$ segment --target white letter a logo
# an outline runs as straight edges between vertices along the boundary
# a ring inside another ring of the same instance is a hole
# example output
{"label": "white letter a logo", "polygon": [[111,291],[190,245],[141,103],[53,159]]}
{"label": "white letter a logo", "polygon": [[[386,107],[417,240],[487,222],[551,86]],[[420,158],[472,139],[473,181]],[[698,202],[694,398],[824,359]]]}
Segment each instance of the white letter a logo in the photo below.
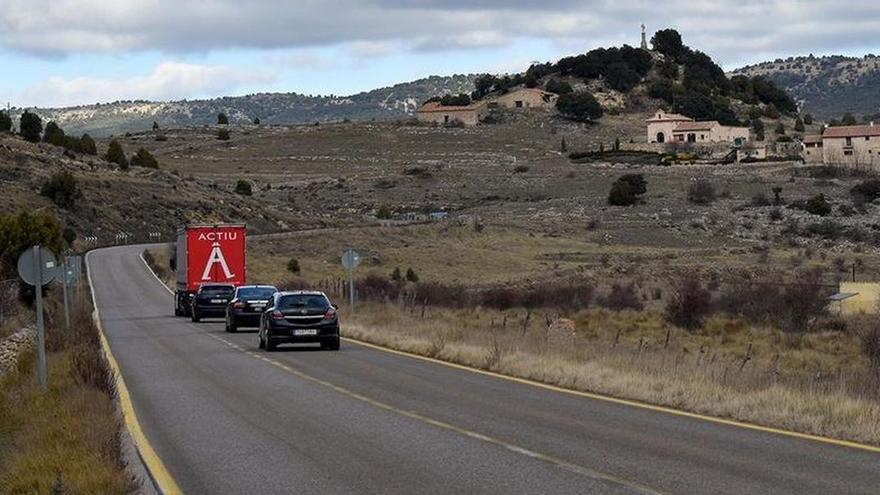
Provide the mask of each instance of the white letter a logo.
{"label": "white letter a logo", "polygon": [[229,268],[220,248],[220,243],[213,243],[213,247],[202,276],[202,280],[211,280],[210,276],[213,266],[214,265],[219,263],[227,280],[234,277]]}

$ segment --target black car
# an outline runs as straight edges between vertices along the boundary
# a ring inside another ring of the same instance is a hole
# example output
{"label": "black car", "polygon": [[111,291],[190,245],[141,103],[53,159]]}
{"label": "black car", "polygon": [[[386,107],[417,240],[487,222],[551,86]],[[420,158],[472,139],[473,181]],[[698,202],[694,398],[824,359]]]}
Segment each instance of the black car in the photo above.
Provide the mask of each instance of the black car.
{"label": "black car", "polygon": [[199,287],[192,300],[191,305],[191,320],[198,323],[202,317],[224,317],[227,305],[231,299],[235,290],[235,286],[230,284],[204,284]]}
{"label": "black car", "polygon": [[337,308],[322,291],[292,291],[290,292],[279,292],[274,295],[268,308],[262,314],[259,333],[259,347],[271,352],[281,343],[319,343],[323,349],[340,350],[340,335]]}
{"label": "black car", "polygon": [[236,332],[239,327],[258,327],[262,313],[268,306],[277,290],[274,286],[264,285],[247,285],[236,288],[232,298],[226,308],[226,324],[225,328],[227,332]]}

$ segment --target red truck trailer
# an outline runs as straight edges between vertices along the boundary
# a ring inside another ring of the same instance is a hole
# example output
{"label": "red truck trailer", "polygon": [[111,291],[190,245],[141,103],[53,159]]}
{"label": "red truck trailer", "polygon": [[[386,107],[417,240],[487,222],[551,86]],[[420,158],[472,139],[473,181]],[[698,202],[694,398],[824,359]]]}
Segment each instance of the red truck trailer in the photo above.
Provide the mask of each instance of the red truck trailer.
{"label": "red truck trailer", "polygon": [[211,283],[226,283],[238,286],[245,284],[246,280],[246,226],[242,224],[221,224],[217,225],[189,225],[178,230],[177,238],[175,267],[176,271],[175,316],[189,316],[192,297],[202,284]]}

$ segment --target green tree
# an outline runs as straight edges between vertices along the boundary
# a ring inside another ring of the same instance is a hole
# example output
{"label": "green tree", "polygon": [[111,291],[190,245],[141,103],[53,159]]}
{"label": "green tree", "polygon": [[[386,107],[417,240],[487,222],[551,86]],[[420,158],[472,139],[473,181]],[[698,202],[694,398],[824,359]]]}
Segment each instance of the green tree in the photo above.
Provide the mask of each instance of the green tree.
{"label": "green tree", "polygon": [[647,182],[642,174],[625,174],[618,179],[618,181],[626,182],[631,186],[632,190],[635,195],[644,195],[647,191]]}
{"label": "green tree", "polygon": [[627,182],[618,180],[613,183],[609,192],[608,203],[614,206],[629,206],[635,204],[638,200],[638,198],[634,192],[632,186]]}
{"label": "green tree", "polygon": [[53,121],[51,121],[46,124],[43,135],[43,142],[45,142],[57,146],[63,146],[65,143],[65,132]]}
{"label": "green tree", "polygon": [[812,125],[813,123],[813,117],[810,113],[806,113],[805,115],[804,113],[803,122],[807,125]]}
{"label": "green tree", "polygon": [[253,124],[256,125],[260,125],[261,123],[260,119],[259,117],[255,117],[253,120]]}
{"label": "green tree", "polygon": [[681,36],[675,29],[665,29],[657,31],[652,37],[651,42],[653,49],[675,60],[680,60],[687,53],[687,48],[683,43]]}
{"label": "green tree", "polygon": [[395,267],[390,277],[393,281],[397,282],[401,282],[403,280],[403,276],[399,267]]}
{"label": "green tree", "polygon": [[19,132],[24,139],[30,142],[39,142],[41,138],[43,129],[42,120],[39,116],[26,110],[20,117]]}
{"label": "green tree", "polygon": [[12,128],[12,120],[8,114],[4,111],[0,111],[0,132],[10,132]]}
{"label": "green tree", "polygon": [[805,132],[805,128],[804,121],[799,117],[798,117],[795,122],[794,127],[794,131],[802,133]]}
{"label": "green tree", "polygon": [[785,135],[786,131],[784,123],[780,121],[776,126],[774,131],[776,135],[781,136]]}
{"label": "green tree", "polygon": [[95,142],[93,138],[88,134],[84,133],[80,139],[80,152],[91,155],[97,155],[97,147]]}
{"label": "green tree", "polygon": [[419,281],[419,278],[415,271],[411,268],[411,267],[407,269],[405,277],[407,281],[415,283]]}
{"label": "green tree", "polygon": [[808,199],[804,206],[804,210],[812,214],[820,216],[826,216],[832,212],[832,207],[823,194],[820,194]]}
{"label": "green tree", "polygon": [[217,124],[220,125],[228,125],[229,123],[228,117],[225,113],[221,112],[217,115]]}
{"label": "green tree", "polygon": [[844,126],[853,126],[858,124],[858,122],[854,115],[848,112],[844,114],[844,115],[841,119],[840,123]]}
{"label": "green tree", "polygon": [[229,140],[230,138],[230,134],[228,130],[224,128],[218,130],[217,137],[218,140]]}
{"label": "green tree", "polygon": [[57,206],[68,210],[74,208],[76,200],[82,196],[81,192],[78,188],[76,178],[69,172],[59,172],[51,176],[42,186],[40,191],[41,195],[48,198]]}
{"label": "green tree", "polygon": [[570,93],[562,95],[557,99],[556,106],[557,110],[565,117],[580,122],[591,122],[599,118],[604,114],[601,106],[592,94],[585,92],[581,93]]}
{"label": "green tree", "polygon": [[764,141],[765,137],[765,127],[762,120],[759,118],[757,118],[752,121],[752,127],[754,131],[755,135],[755,139],[758,141]]}
{"label": "green tree", "polygon": [[477,100],[485,96],[492,91],[493,88],[497,81],[497,78],[494,76],[489,74],[485,74],[476,78],[475,83],[475,88],[474,95]]}
{"label": "green tree", "polygon": [[129,169],[129,163],[121,144],[115,139],[109,143],[108,150],[105,156],[106,160],[117,165],[124,170]]}
{"label": "green tree", "polygon": [[253,192],[253,188],[251,182],[246,180],[242,179],[238,180],[234,189],[234,192],[240,195],[247,196],[251,196]]}
{"label": "green tree", "polygon": [[157,121],[154,121],[152,126],[152,130],[154,131],[158,131],[160,128],[160,127]]}
{"label": "green tree", "polygon": [[297,258],[290,258],[286,266],[288,271],[298,276],[301,272],[300,264]]}
{"label": "green tree", "polygon": [[131,157],[130,164],[133,166],[158,169],[159,168],[159,164],[157,160],[149,151],[142,147]]}
{"label": "green tree", "polygon": [[17,259],[23,251],[35,245],[42,245],[57,254],[61,253],[64,247],[61,224],[55,216],[45,211],[35,212],[23,211],[16,215],[0,215],[0,278],[5,279],[13,278],[15,274]]}
{"label": "green tree", "polygon": [[567,94],[573,92],[572,86],[567,82],[556,79],[550,79],[545,86],[545,90],[552,93],[559,95]]}
{"label": "green tree", "polygon": [[376,213],[376,217],[379,219],[390,219],[392,216],[392,211],[389,205],[383,203],[377,208]]}

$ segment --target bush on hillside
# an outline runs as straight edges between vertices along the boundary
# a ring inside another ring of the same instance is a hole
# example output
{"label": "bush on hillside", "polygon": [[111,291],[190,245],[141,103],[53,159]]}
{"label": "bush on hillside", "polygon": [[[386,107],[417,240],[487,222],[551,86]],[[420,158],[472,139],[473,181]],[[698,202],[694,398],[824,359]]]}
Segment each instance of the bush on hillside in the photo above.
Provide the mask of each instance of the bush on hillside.
{"label": "bush on hillside", "polygon": [[550,79],[545,86],[546,91],[560,95],[571,93],[573,92],[572,86],[567,82],[556,79]]}
{"label": "bush on hillside", "polygon": [[225,113],[221,112],[217,115],[217,124],[220,125],[228,125],[229,121],[228,117]]}
{"label": "bush on hillside", "polygon": [[15,277],[16,265],[18,258],[23,251],[35,245],[41,245],[46,247],[54,253],[61,253],[64,247],[61,224],[55,216],[45,211],[34,212],[24,211],[16,215],[0,215],[0,279],[9,279]]}
{"label": "bush on hillside", "polygon": [[133,166],[158,169],[159,168],[159,164],[157,160],[149,151],[142,147],[131,157],[130,164]]}
{"label": "bush on hillside", "polygon": [[65,143],[65,132],[53,121],[51,121],[46,124],[43,135],[43,142],[45,142],[57,146],[63,146]]}
{"label": "bush on hillside", "polygon": [[880,197],[880,179],[868,179],[851,188],[850,193],[855,204],[860,205],[873,202]]}
{"label": "bush on hillside", "polygon": [[707,205],[715,201],[716,197],[716,192],[713,185],[710,181],[703,179],[698,179],[698,180],[690,184],[687,191],[687,199],[692,203],[699,205]]}
{"label": "bush on hillside", "polygon": [[229,140],[230,138],[230,134],[228,130],[224,128],[218,130],[217,137],[218,140]]}
{"label": "bush on hillside", "polygon": [[77,182],[74,176],[68,172],[61,172],[52,175],[41,187],[41,195],[48,198],[60,208],[68,209],[72,209],[75,205],[76,200],[82,195],[77,186]]}
{"label": "bush on hillside", "polygon": [[674,282],[671,292],[671,296],[666,305],[666,317],[668,321],[680,327],[692,330],[701,327],[705,319],[711,313],[711,293],[703,285],[697,272],[687,272]]}
{"label": "bush on hillside", "polygon": [[92,137],[88,134],[84,133],[79,141],[79,151],[82,153],[92,155],[97,155],[97,148],[96,143]]}
{"label": "bush on hillside", "polygon": [[245,180],[240,178],[237,182],[233,191],[237,194],[245,196],[251,196],[253,192],[253,187],[250,181]]}
{"label": "bush on hillside", "polygon": [[292,273],[298,275],[300,274],[301,270],[300,264],[297,258],[290,258],[286,266],[287,270]]}
{"label": "bush on hillside", "polygon": [[832,212],[832,207],[823,194],[819,194],[806,201],[803,209],[809,213],[820,216],[826,216]]}
{"label": "bush on hillside", "polygon": [[4,111],[0,111],[0,132],[10,132],[12,128],[12,120],[10,116]]}
{"label": "bush on hillside", "polygon": [[128,169],[129,163],[124,151],[120,143],[114,139],[109,143],[108,150],[104,158],[109,162],[117,164],[121,169]]}

